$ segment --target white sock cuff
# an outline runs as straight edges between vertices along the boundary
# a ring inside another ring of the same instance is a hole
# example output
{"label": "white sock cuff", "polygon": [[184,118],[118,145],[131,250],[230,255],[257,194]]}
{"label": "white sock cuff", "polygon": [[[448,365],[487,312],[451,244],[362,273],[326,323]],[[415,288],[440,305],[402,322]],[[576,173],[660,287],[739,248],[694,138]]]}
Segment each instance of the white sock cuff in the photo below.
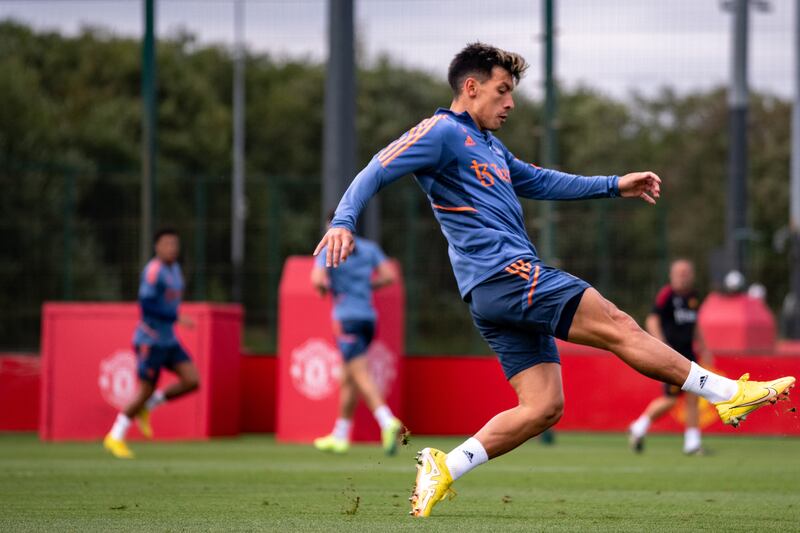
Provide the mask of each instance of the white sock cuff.
{"label": "white sock cuff", "polygon": [[642,415],[632,423],[630,427],[630,431],[634,434],[634,436],[639,438],[645,436],[651,424],[650,418],[646,415]]}
{"label": "white sock cuff", "polygon": [[165,395],[163,391],[159,389],[154,392],[146,402],[145,406],[148,410],[152,411],[153,409],[166,401]]}
{"label": "white sock cuff", "polygon": [[716,374],[705,369],[691,361],[690,372],[681,388],[683,391],[694,393],[706,399],[712,403],[718,403],[730,400],[738,392],[738,386],[737,382]]}
{"label": "white sock cuff", "polygon": [[462,476],[474,468],[488,461],[488,455],[482,444],[476,438],[472,437],[447,454],[446,463],[452,477],[454,481]]}
{"label": "white sock cuff", "polygon": [[685,429],[685,436],[688,438],[696,437],[699,438],[701,434],[700,429],[696,427],[690,427]]}
{"label": "white sock cuff", "polygon": [[[682,390],[688,392],[696,392],[696,390],[700,389],[700,379],[703,374],[703,369],[694,362],[690,362],[690,368],[689,373],[684,383],[681,387]],[[704,385],[707,378],[705,375],[702,384]]]}
{"label": "white sock cuff", "polygon": [[124,413],[120,412],[117,416],[110,432],[112,437],[116,440],[124,440],[128,429],[130,427],[132,420],[127,416]]}
{"label": "white sock cuff", "polygon": [[332,434],[336,439],[345,440],[349,441],[352,424],[352,420],[343,418],[339,418],[335,421],[333,429]]}
{"label": "white sock cuff", "polygon": [[388,405],[384,404],[375,409],[373,413],[374,416],[379,425],[382,429],[388,426],[395,418],[391,410]]}
{"label": "white sock cuff", "polygon": [[473,437],[471,437],[463,444],[475,453],[475,459],[479,464],[483,464],[489,460],[488,455],[481,442]]}

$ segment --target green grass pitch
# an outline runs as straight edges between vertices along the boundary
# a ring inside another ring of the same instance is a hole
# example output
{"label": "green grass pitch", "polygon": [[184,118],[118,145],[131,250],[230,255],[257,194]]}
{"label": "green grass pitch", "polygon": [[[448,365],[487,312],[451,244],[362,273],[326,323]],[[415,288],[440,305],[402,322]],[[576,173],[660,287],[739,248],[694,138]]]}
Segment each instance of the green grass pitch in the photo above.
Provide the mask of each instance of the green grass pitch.
{"label": "green grass pitch", "polygon": [[448,450],[463,440],[417,436],[397,457],[387,458],[374,446],[355,446],[347,456],[324,455],[307,446],[276,444],[272,437],[256,436],[191,443],[132,443],[139,457],[131,462],[112,459],[97,443],[42,444],[32,435],[0,435],[0,531],[459,531],[798,531],[800,527],[800,438],[707,437],[704,443],[716,453],[701,458],[681,455],[681,436],[650,436],[643,456],[630,454],[623,434],[559,434],[555,446],[544,447],[535,440],[471,473],[454,484],[458,497],[438,505],[429,520],[407,517],[409,492],[414,478],[413,451],[428,444]]}

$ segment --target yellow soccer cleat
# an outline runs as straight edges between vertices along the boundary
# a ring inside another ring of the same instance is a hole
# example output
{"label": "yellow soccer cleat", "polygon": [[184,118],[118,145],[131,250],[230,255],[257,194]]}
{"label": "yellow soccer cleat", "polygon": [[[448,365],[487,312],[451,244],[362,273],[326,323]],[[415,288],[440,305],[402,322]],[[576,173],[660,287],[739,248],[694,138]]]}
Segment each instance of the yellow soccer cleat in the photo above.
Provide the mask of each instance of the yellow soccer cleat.
{"label": "yellow soccer cleat", "polygon": [[104,439],[103,444],[104,448],[117,458],[124,459],[133,459],[135,454],[129,449],[124,440],[119,440],[112,437],[109,433]]}
{"label": "yellow soccer cleat", "polygon": [[409,499],[411,503],[411,510],[409,514],[416,517],[428,517],[435,504],[447,497],[452,500],[456,493],[450,488],[453,480],[446,463],[447,454],[439,450],[431,448],[425,448],[417,453],[417,475],[412,495]]}
{"label": "yellow soccer cleat", "polygon": [[350,446],[349,441],[337,438],[332,435],[326,435],[328,436],[321,437],[314,440],[313,444],[315,448],[321,451],[342,454],[348,452]]}
{"label": "yellow soccer cleat", "polygon": [[780,378],[769,382],[749,381],[749,374],[744,374],[738,381],[739,390],[731,400],[714,404],[720,417],[724,423],[737,427],[746,417],[750,413],[767,404],[774,404],[777,400],[788,397],[789,389],[794,386],[795,378],[791,376]]}
{"label": "yellow soccer cleat", "polygon": [[150,411],[146,408],[142,408],[136,418],[138,426],[142,435],[148,439],[152,439],[153,435],[153,432],[150,420]]}
{"label": "yellow soccer cleat", "polygon": [[397,451],[399,439],[400,439],[404,429],[402,422],[398,418],[393,418],[392,422],[385,428],[381,430],[382,442],[382,447],[387,455],[395,455]]}

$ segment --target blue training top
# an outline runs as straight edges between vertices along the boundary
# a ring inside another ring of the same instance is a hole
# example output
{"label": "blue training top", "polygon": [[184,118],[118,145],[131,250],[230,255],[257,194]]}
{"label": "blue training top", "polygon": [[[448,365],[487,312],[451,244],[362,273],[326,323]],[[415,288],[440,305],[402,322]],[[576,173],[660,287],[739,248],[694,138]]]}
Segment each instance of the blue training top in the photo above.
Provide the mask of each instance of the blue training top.
{"label": "blue training top", "polygon": [[448,244],[449,256],[461,295],[466,299],[471,289],[520,257],[530,257],[539,262],[537,253],[526,232],[522,209],[518,197],[546,200],[568,200],[619,196],[618,176],[602,176],[586,177],[541,168],[519,160],[490,132],[480,130],[467,111],[459,114],[440,107],[433,116],[424,120],[377,154],[355,178],[339,203],[331,227],[342,227],[354,231],[356,219],[370,198],[382,188],[406,174],[413,173],[419,185],[427,195]]}
{"label": "blue training top", "polygon": [[144,345],[167,346],[174,345],[178,343],[172,327],[178,316],[178,307],[181,301],[184,284],[181,269],[177,261],[170,265],[164,263],[157,258],[153,258],[147,263],[140,277],[139,295],[139,303],[141,310],[141,320],[135,331],[133,339],[134,345]]}
{"label": "blue training top", "polygon": [[[349,320],[363,320],[376,321],[376,315],[372,302],[372,295],[371,278],[374,271],[380,264],[387,260],[386,256],[377,244],[367,239],[355,236],[355,247],[352,255],[336,268],[328,268],[330,287],[334,300],[333,318],[340,321]],[[315,259],[315,265],[325,268],[325,248]]]}

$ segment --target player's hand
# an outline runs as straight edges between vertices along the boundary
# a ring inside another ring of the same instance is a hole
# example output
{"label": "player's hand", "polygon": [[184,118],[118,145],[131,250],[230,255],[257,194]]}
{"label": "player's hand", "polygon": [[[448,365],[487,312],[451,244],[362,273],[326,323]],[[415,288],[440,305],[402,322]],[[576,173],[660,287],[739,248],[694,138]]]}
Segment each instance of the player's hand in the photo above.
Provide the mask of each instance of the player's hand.
{"label": "player's hand", "polygon": [[354,249],[355,243],[352,233],[348,229],[339,227],[333,227],[328,230],[319,243],[312,255],[317,256],[323,248],[327,247],[326,252],[326,267],[338,267],[341,262],[345,261]]}
{"label": "player's hand", "polygon": [[660,188],[661,180],[655,173],[648,171],[643,172],[635,172],[627,174],[621,177],[618,184],[621,197],[638,197],[649,203],[655,205],[656,199],[660,197]]}

